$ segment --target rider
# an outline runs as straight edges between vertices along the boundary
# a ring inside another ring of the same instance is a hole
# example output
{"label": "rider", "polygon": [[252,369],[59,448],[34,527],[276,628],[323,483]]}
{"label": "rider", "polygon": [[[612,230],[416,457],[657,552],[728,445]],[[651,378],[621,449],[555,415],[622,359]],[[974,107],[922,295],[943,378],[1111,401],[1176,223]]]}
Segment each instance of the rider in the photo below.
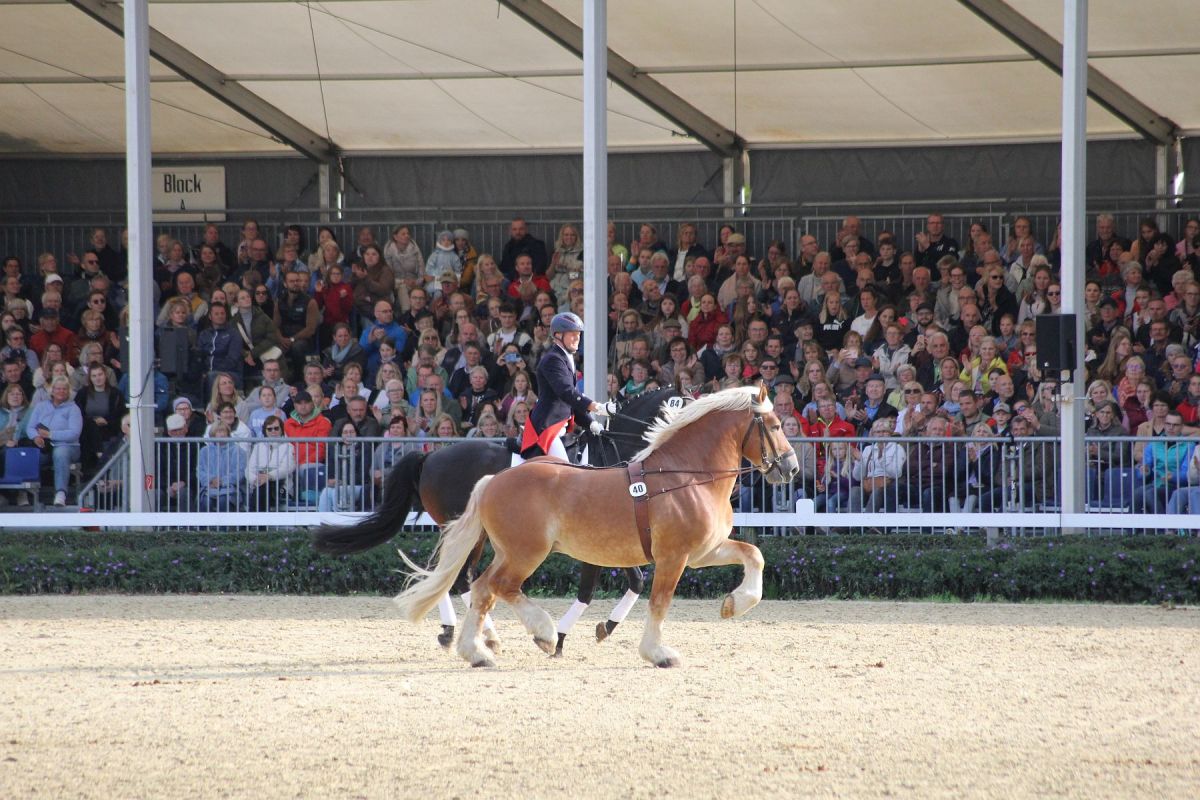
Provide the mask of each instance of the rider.
{"label": "rider", "polygon": [[[538,400],[530,413],[522,436],[521,455],[526,459],[543,453],[568,460],[560,435],[572,416],[581,421],[588,420],[589,431],[597,437],[603,431],[602,425],[589,417],[592,411],[611,416],[615,411],[615,404],[611,402],[602,406],[581,393],[576,388],[574,355],[577,351],[584,326],[579,316],[569,311],[554,315],[549,328],[555,344],[546,350],[536,369]],[[589,591],[586,596],[578,597],[557,625],[558,643],[556,654],[560,655],[565,638],[589,604],[591,597]],[[602,623],[600,627],[607,627],[606,635],[629,613],[641,590],[640,583],[635,591],[631,588],[610,617],[609,623]]]}
{"label": "rider", "polygon": [[593,435],[599,435],[603,427],[590,417],[590,412],[605,412],[603,407],[578,391],[576,387],[574,355],[577,351],[584,326],[579,316],[570,312],[562,312],[552,318],[550,328],[554,344],[545,351],[536,368],[538,399],[530,413],[522,435],[521,455],[526,458],[546,454],[567,460],[566,450],[560,437],[572,415],[581,422],[586,420]]}

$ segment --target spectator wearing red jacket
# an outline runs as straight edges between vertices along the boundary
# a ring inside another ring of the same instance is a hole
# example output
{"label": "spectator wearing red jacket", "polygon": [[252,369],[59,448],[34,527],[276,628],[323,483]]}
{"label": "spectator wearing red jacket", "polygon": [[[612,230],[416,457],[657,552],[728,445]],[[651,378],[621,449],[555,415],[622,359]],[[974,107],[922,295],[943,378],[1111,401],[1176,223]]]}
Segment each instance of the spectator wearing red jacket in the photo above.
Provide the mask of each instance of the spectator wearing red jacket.
{"label": "spectator wearing red jacket", "polygon": [[353,287],[344,280],[344,269],[339,263],[329,267],[325,278],[318,278],[316,282],[315,298],[324,318],[320,327],[322,341],[331,341],[334,327],[340,323],[345,323],[353,329],[352,320],[354,308],[354,298]]}
{"label": "spectator wearing red jacket", "polygon": [[[285,435],[290,438],[322,438],[330,436],[331,422],[315,405],[314,400],[310,392],[306,389],[300,391],[292,398],[294,409],[284,424]],[[302,442],[296,444],[296,465],[319,464],[324,462],[326,445],[322,442]]]}
{"label": "spectator wearing red jacket", "polygon": [[[806,417],[801,419],[801,427],[805,437],[816,438],[856,437],[856,428],[838,415],[836,399],[831,396],[819,399],[816,409],[811,409]],[[817,445],[816,450],[816,460],[817,474],[822,476],[824,469],[825,455],[825,446]]]}
{"label": "spectator wearing red jacket", "polygon": [[728,317],[717,305],[715,297],[710,293],[705,293],[700,300],[700,312],[689,322],[688,343],[694,351],[699,351],[702,347],[713,344],[716,340],[718,328],[729,322]]}
{"label": "spectator wearing red jacket", "polygon": [[527,254],[521,254],[516,257],[515,265],[516,277],[508,284],[507,295],[511,298],[521,301],[525,306],[532,306],[538,291],[552,292],[549,282],[544,275],[534,274],[534,265],[531,256]]}
{"label": "spectator wearing red jacket", "polygon": [[1176,409],[1183,419],[1184,425],[1196,425],[1200,420],[1200,374],[1194,374],[1189,377],[1185,396]]}
{"label": "spectator wearing red jacket", "polygon": [[39,314],[39,327],[33,334],[29,343],[31,349],[38,355],[39,359],[43,358],[46,348],[52,343],[60,345],[65,362],[73,364],[78,363],[78,350],[75,345],[75,335],[60,324],[60,317],[58,309],[43,308]]}

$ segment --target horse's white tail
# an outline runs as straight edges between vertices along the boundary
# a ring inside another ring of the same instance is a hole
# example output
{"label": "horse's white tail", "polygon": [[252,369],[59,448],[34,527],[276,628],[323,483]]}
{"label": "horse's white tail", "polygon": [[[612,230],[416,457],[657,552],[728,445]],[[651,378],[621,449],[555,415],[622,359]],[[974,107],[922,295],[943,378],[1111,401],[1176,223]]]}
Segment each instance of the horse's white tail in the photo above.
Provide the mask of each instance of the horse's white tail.
{"label": "horse's white tail", "polygon": [[462,515],[444,527],[440,541],[433,552],[438,562],[432,570],[428,570],[414,563],[401,551],[401,557],[413,572],[410,584],[395,600],[403,618],[414,623],[419,621],[436,606],[439,600],[449,589],[473,550],[485,534],[479,514],[479,501],[483,492],[493,476],[485,476],[475,485],[467,505]]}

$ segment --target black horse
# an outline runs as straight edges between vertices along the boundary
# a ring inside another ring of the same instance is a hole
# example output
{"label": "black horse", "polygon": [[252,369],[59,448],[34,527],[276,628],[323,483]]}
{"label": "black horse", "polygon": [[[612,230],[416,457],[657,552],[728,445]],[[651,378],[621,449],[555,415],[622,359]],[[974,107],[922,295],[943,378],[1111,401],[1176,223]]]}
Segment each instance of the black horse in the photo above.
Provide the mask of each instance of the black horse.
{"label": "black horse", "polygon": [[[495,474],[511,466],[512,449],[496,440],[468,440],[430,452],[410,452],[397,461],[385,481],[382,501],[371,514],[355,523],[347,526],[322,525],[314,535],[314,548],[323,554],[340,555],[365,551],[389,540],[402,528],[417,496],[426,512],[440,525],[456,518],[464,511],[473,488],[481,477]],[[631,459],[645,444],[642,434],[667,402],[683,403],[676,389],[666,388],[646,393],[626,402],[610,420],[608,428],[600,437],[582,436],[579,444],[587,443],[588,463],[597,467],[611,466]],[[590,604],[599,573],[598,566],[583,564],[577,599],[584,604]],[[482,541],[464,567],[451,591],[460,594],[468,590],[483,550]],[[643,587],[643,576],[639,567],[625,569],[629,590],[640,595]],[[610,620],[597,625],[597,639],[605,639],[617,625]],[[454,627],[447,625],[438,637],[439,644],[447,648],[453,640]],[[560,654],[564,635],[560,634],[558,648]]]}

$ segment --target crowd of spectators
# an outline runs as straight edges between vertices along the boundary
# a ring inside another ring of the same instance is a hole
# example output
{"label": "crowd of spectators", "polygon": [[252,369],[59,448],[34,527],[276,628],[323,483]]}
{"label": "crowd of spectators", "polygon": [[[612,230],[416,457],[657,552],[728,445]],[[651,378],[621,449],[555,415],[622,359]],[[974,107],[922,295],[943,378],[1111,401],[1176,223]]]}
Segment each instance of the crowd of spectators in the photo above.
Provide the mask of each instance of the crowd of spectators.
{"label": "crowd of spectators", "polygon": [[[791,253],[783,241],[750,242],[732,225],[721,228],[718,242],[698,243],[693,226],[682,224],[668,245],[649,224],[629,246],[615,245],[609,259],[610,393],[627,396],[671,383],[690,396],[753,382],[765,383],[789,435],[816,439],[906,437],[908,442],[805,444],[799,494],[813,499],[818,510],[875,511],[906,507],[939,512],[975,506],[984,511],[1053,505],[1059,492],[1057,450],[1038,439],[1059,434],[1058,375],[1042,375],[1036,356],[1038,320],[1062,312],[1060,239],[1037,241],[1029,217],[1016,216],[1002,243],[981,223],[971,224],[965,244],[946,235],[943,216],[932,212],[913,241],[902,241],[885,229],[872,242],[851,215],[828,243],[804,233]],[[1200,220],[1189,219],[1177,240],[1146,218],[1132,240],[1121,236],[1111,215],[1101,214],[1086,250],[1086,286],[1081,313],[1086,316],[1087,432],[1092,437],[1139,436],[1165,439],[1123,451],[1117,443],[1088,445],[1087,502],[1144,512],[1200,510],[1200,454],[1194,446],[1200,407],[1200,377],[1194,373],[1200,336]],[[753,475],[743,490],[743,504],[768,503]]]}
{"label": "crowd of spectators", "polygon": [[[299,225],[268,232],[246,219],[237,242],[223,242],[219,227],[208,224],[191,243],[159,235],[153,261],[156,366],[151,379],[165,459],[194,466],[161,480],[157,490],[165,508],[216,510],[274,508],[283,498],[303,496],[322,509],[361,507],[378,488],[400,446],[384,439],[518,436],[537,394],[534,366],[549,342],[549,319],[560,310],[583,314],[582,243],[578,228],[563,224],[552,243],[541,242],[518,217],[500,253],[478,253],[467,230],[443,230],[427,255],[404,224],[385,232],[364,226],[345,244],[326,226],[310,244]],[[702,242],[689,222],[666,233],[647,223],[628,244],[608,226],[608,394],[627,397],[668,384],[691,396],[761,380],[790,436],[819,438],[872,437],[873,442],[810,445],[800,491],[828,510],[947,509],[971,491],[983,510],[1001,507],[1006,480],[998,443],[1057,434],[1056,376],[1041,375],[1035,362],[1037,320],[1061,311],[1059,240],[1037,241],[1028,218],[1017,216],[1002,242],[977,222],[962,245],[945,233],[943,217],[933,212],[912,242],[884,231],[869,239],[851,215],[828,243],[804,233],[792,249],[783,241],[750,241],[732,223],[712,242]],[[1089,446],[1089,500],[1106,493],[1113,470],[1142,474],[1133,497],[1137,510],[1200,509],[1200,468],[1192,442],[1200,411],[1200,377],[1194,373],[1200,321],[1200,222],[1190,219],[1176,241],[1148,218],[1128,240],[1101,214],[1087,249],[1087,414],[1089,435],[1162,437],[1164,442],[1130,448]],[[0,426],[5,447],[37,447],[53,479],[56,505],[65,504],[73,469],[89,475],[125,437],[128,251],[97,227],[82,255],[41,253],[28,265],[15,255],[5,258]],[[1032,450],[1020,482],[1050,497],[1053,468]],[[274,442],[310,436],[327,442]],[[888,442],[897,435],[930,442]]]}
{"label": "crowd of spectators", "polygon": [[[286,495],[308,495],[319,508],[360,507],[379,487],[400,446],[370,440],[518,436],[536,397],[534,365],[549,342],[548,321],[560,306],[582,312],[582,249],[577,229],[566,225],[551,252],[517,219],[502,254],[479,254],[465,229],[441,231],[431,253],[424,254],[405,224],[390,230],[384,243],[366,226],[344,245],[331,227],[320,228],[310,248],[299,226],[288,226],[273,235],[246,219],[237,242],[223,242],[217,225],[204,226],[193,243],[159,235],[153,261],[155,366],[151,378],[158,426],[166,433],[159,454],[161,504],[167,508],[222,510],[276,507]],[[113,248],[105,229],[96,228],[81,255],[67,254],[61,271],[57,254],[41,253],[28,265],[16,254],[5,259],[0,427],[5,448],[37,447],[54,485],[54,505],[66,505],[72,475],[88,476],[117,450],[127,435],[128,252],[126,239]],[[328,438],[331,442],[272,443],[276,437]],[[100,489],[117,492],[122,483],[114,478]]]}

